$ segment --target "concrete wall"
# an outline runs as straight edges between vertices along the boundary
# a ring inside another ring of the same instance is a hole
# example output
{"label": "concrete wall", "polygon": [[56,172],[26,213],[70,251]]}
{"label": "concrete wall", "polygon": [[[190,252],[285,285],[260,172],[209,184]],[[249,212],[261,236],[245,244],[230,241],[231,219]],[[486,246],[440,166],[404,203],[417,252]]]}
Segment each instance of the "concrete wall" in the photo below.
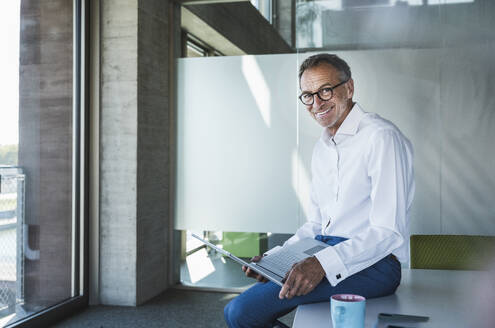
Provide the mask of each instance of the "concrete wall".
{"label": "concrete wall", "polygon": [[141,303],[156,295],[167,287],[167,267],[169,238],[168,234],[169,224],[169,167],[169,102],[169,2],[161,0],[141,0],[138,7],[138,92],[137,181],[137,304]]}
{"label": "concrete wall", "polygon": [[137,1],[103,1],[101,9],[101,86],[100,125],[100,300],[103,304],[114,304],[131,305],[135,304],[136,294],[136,221],[137,123]]}
{"label": "concrete wall", "polygon": [[127,0],[123,1],[103,1],[101,9],[101,71],[100,178],[100,300],[103,304],[126,305],[137,305],[162,292],[167,287],[169,251],[169,154],[169,101],[168,97],[169,79],[169,1]]}
{"label": "concrete wall", "polygon": [[72,32],[72,2],[63,0],[40,1],[36,0],[21,0],[21,9],[19,105],[19,164],[26,172],[26,194],[25,221],[29,230],[28,240],[24,244],[34,250],[39,250],[39,259],[34,256],[25,259],[25,297],[26,307],[36,309],[48,306],[61,301],[71,296],[72,165],[72,82],[73,66],[72,45],[73,39]]}
{"label": "concrete wall", "polygon": [[[292,48],[268,22],[250,2],[235,2],[231,3],[219,3],[190,5],[186,8],[247,54],[264,54],[287,53],[295,52]],[[208,43],[210,40],[203,40]]]}

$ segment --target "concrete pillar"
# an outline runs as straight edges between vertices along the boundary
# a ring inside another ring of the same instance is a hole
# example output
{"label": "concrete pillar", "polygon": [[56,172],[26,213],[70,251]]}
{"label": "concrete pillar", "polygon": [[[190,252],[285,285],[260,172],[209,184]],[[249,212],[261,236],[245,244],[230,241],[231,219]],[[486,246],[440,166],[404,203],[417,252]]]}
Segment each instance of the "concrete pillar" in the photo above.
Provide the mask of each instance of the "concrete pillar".
{"label": "concrete pillar", "polygon": [[61,0],[40,1],[36,0],[21,0],[19,108],[19,164],[26,174],[25,221],[29,239],[24,241],[24,247],[29,247],[30,252],[26,251],[24,278],[25,307],[35,310],[51,305],[71,297],[72,183],[72,102],[73,56],[72,52],[73,36],[73,10],[71,1]]}
{"label": "concrete pillar", "polygon": [[103,304],[126,305],[138,305],[165,290],[168,284],[168,262],[170,258],[169,238],[170,234],[169,197],[170,164],[169,153],[169,118],[170,114],[169,97],[170,7],[170,2],[161,0],[102,0],[101,15],[101,68],[100,145],[100,300]]}

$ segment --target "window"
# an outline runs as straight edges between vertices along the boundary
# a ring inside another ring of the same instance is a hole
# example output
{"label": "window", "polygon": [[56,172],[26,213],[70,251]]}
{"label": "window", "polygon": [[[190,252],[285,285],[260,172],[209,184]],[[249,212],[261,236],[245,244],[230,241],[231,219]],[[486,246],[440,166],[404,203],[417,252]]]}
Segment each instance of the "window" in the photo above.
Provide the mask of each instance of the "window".
{"label": "window", "polygon": [[218,56],[223,56],[223,54],[206,43],[193,35],[184,31],[183,31],[182,35],[183,45],[183,57],[197,57]]}
{"label": "window", "polygon": [[85,70],[82,51],[84,38],[86,2],[58,0],[49,2],[33,0],[13,0],[0,3],[0,29],[8,43],[0,57],[1,72],[0,82],[6,97],[2,97],[0,144],[0,326],[14,326],[20,323],[29,326],[47,326],[52,318],[69,314],[71,308],[87,305],[86,263],[85,240],[86,211],[85,174],[85,129],[84,90]]}

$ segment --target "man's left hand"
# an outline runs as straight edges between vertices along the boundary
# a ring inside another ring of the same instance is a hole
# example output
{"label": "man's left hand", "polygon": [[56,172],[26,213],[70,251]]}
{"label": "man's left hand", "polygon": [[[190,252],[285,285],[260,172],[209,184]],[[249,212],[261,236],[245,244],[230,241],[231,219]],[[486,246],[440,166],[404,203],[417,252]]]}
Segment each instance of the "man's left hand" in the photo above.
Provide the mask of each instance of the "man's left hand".
{"label": "man's left hand", "polygon": [[280,299],[286,298],[290,299],[295,296],[307,295],[310,292],[318,285],[325,275],[325,272],[316,257],[309,257],[293,266],[289,273],[287,278],[279,294]]}

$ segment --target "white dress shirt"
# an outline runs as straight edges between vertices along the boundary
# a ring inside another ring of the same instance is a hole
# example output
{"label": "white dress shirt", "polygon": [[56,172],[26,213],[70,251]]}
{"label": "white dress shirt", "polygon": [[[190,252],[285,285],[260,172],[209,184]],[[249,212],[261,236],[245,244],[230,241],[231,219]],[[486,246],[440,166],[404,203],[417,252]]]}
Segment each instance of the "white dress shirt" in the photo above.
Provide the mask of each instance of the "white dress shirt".
{"label": "white dress shirt", "polygon": [[401,262],[407,262],[409,255],[409,216],[415,188],[413,173],[413,152],[411,143],[395,125],[376,114],[364,112],[356,103],[333,137],[326,128],[314,147],[312,162],[311,208],[307,222],[285,244],[289,244],[305,237],[313,238],[318,234],[344,237],[349,239],[332,247],[328,247],[315,254],[323,268],[330,283],[334,286],[348,277],[372,265],[390,254],[394,254]]}

